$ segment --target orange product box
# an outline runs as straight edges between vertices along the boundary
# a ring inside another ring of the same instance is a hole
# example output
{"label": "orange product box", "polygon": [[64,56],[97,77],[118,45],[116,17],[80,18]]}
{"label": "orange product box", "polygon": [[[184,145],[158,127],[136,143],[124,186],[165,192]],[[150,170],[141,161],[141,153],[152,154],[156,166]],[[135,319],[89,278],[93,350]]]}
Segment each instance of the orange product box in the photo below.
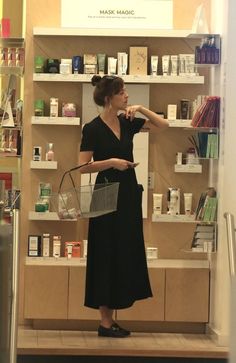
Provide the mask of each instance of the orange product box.
{"label": "orange product box", "polygon": [[81,242],[79,241],[69,241],[65,242],[65,257],[81,257],[81,247],[80,249]]}

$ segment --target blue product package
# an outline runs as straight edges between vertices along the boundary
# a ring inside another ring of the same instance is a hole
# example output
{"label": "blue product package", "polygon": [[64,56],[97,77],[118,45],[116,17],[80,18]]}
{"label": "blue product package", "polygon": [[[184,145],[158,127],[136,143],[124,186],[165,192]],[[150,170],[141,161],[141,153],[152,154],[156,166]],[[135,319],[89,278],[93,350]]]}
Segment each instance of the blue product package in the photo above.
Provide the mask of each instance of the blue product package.
{"label": "blue product package", "polygon": [[72,66],[74,75],[75,74],[81,73],[82,65],[82,57],[80,56],[73,56],[72,61]]}

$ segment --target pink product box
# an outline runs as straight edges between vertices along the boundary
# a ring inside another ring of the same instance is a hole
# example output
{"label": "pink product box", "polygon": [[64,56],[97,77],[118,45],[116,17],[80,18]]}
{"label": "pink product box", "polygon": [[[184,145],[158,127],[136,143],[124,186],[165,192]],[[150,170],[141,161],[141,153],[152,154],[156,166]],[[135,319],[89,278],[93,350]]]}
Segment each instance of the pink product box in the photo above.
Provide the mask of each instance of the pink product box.
{"label": "pink product box", "polygon": [[4,38],[9,38],[10,36],[10,19],[8,18],[2,18],[1,21],[1,37]]}
{"label": "pink product box", "polygon": [[63,103],[62,110],[62,116],[65,117],[76,117],[76,108],[75,104],[71,103],[65,103],[64,105]]}

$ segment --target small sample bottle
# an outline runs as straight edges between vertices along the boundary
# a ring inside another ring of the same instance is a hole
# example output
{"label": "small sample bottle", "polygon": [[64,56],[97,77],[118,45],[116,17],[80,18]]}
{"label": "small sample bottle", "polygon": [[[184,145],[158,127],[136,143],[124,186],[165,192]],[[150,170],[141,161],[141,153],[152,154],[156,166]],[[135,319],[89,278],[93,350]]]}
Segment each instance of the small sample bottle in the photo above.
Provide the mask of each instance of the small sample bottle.
{"label": "small sample bottle", "polygon": [[54,154],[53,147],[53,143],[48,143],[47,146],[46,157],[46,161],[54,161]]}

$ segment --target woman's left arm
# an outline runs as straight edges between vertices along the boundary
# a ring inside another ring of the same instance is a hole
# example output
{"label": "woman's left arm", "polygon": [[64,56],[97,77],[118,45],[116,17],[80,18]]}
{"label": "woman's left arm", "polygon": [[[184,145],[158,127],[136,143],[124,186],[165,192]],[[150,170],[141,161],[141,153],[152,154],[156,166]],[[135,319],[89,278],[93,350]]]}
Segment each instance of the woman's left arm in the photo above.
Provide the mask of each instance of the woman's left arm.
{"label": "woman's left arm", "polygon": [[146,122],[146,123],[150,122],[153,126],[164,129],[165,127],[166,129],[169,125],[168,121],[166,120],[156,113],[141,105],[131,105],[133,106],[128,106],[126,110],[126,115],[127,119],[129,116],[131,119],[131,120],[135,117],[135,113],[138,112],[139,112],[143,115],[148,119]]}

